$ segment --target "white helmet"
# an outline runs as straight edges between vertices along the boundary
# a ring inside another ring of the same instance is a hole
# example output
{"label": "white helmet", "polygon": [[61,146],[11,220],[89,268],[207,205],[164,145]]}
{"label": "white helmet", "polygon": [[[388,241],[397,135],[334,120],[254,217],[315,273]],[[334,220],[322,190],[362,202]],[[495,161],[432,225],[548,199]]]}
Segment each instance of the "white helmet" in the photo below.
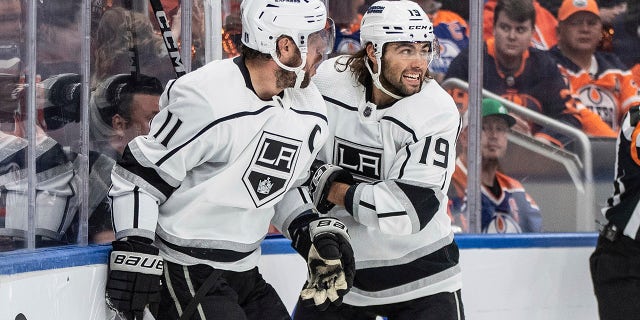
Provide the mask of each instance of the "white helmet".
{"label": "white helmet", "polygon": [[[360,37],[361,46],[365,48],[367,43],[372,43],[374,50],[378,66],[380,67],[384,44],[391,42],[431,42],[431,55],[428,57],[430,62],[438,58],[439,52],[439,45],[433,31],[433,25],[427,15],[419,5],[413,1],[404,0],[402,1],[378,1],[372,4],[364,15],[361,22]],[[391,93],[382,87],[379,81],[380,69],[374,74],[367,63],[365,63],[371,74],[375,85],[381,90],[395,99],[400,99],[401,97]]]}
{"label": "white helmet", "polygon": [[[289,71],[295,72],[297,76],[296,87],[301,83],[304,77],[303,69],[306,62],[307,47],[311,34],[320,31],[333,31],[326,30],[328,21],[332,23],[327,17],[326,7],[321,0],[243,0],[241,5],[242,27],[242,43],[246,46],[263,53],[270,54],[276,63],[282,68]],[[292,38],[301,52],[302,64],[294,69],[281,63],[277,56],[276,49],[276,42],[282,34]],[[328,46],[330,51],[333,47],[333,41]],[[329,35],[324,36],[328,42]]]}

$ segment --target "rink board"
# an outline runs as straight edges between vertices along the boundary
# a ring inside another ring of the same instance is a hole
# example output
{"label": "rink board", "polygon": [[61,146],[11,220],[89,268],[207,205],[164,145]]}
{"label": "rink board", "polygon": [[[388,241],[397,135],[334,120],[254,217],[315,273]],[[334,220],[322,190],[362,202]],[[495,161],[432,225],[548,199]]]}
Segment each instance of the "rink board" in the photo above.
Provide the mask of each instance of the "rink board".
{"label": "rink board", "polygon": [[[589,274],[588,259],[595,245],[597,235],[593,233],[540,234],[495,236],[465,235],[455,236],[461,251],[461,265],[463,272],[463,301],[468,319],[481,320],[517,319],[524,320],[544,319],[548,320],[597,319],[597,307],[592,288]],[[104,290],[107,269],[106,264],[110,246],[99,246],[41,249],[34,251],[23,250],[9,254],[0,254],[0,319],[21,320],[56,319],[109,319],[113,317],[104,304]],[[299,290],[306,277],[306,268],[303,260],[290,248],[288,240],[280,238],[266,239],[262,246],[263,255],[260,265],[263,275],[276,289],[291,312]]]}

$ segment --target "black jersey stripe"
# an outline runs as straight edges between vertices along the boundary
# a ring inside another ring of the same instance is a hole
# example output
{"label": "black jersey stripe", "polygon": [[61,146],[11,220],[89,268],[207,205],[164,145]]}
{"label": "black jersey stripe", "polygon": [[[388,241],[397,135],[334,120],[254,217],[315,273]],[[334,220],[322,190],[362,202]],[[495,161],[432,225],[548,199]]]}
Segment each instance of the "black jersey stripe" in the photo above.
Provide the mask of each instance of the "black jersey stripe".
{"label": "black jersey stripe", "polygon": [[174,135],[179,128],[181,126],[182,122],[179,118],[176,123],[161,143],[163,146],[167,147],[170,140]]}
{"label": "black jersey stripe", "polygon": [[359,205],[366,208],[371,210],[376,211],[376,209],[375,205],[368,203],[362,200],[360,200]]}
{"label": "black jersey stripe", "polygon": [[133,190],[134,201],[133,210],[133,228],[138,228],[139,226],[139,187],[135,186]]}
{"label": "black jersey stripe", "polygon": [[1,161],[0,162],[0,168],[2,168],[2,171],[0,171],[0,174],[4,174],[12,170],[12,165],[16,165],[20,169],[24,169],[26,166],[25,162],[26,158],[26,148],[21,148],[23,149],[18,150]]}
{"label": "black jersey stripe", "polygon": [[157,133],[152,136],[155,138],[157,138],[160,134],[166,127],[171,120],[173,116],[173,113],[169,112],[166,113],[168,113],[167,117],[164,122],[161,126]]}
{"label": "black jersey stripe", "polygon": [[247,252],[240,252],[232,250],[224,249],[201,248],[191,247],[185,247],[174,244],[160,237],[156,237],[165,245],[169,248],[195,258],[205,260],[220,262],[233,262],[238,261],[252,254],[257,249]]}
{"label": "black jersey stripe", "polygon": [[386,120],[394,123],[412,135],[413,141],[417,143],[418,139],[414,131],[405,124],[399,120],[395,118],[388,116],[384,116],[380,119],[382,120]]}
{"label": "black jersey stripe", "polygon": [[315,116],[322,119],[326,123],[328,123],[328,120],[326,116],[316,112],[299,110],[292,108],[289,109],[299,114]]}
{"label": "black jersey stripe", "polygon": [[350,106],[342,102],[327,96],[325,96],[323,95],[324,100],[351,111],[357,111],[359,110],[355,107]]}
{"label": "black jersey stripe", "polygon": [[166,91],[167,91],[167,100],[170,101],[170,96],[171,90],[173,86],[178,80],[179,79],[176,79],[170,83],[169,86]]}
{"label": "black jersey stripe", "polygon": [[166,182],[161,177],[155,169],[151,168],[145,167],[138,162],[133,155],[130,150],[129,146],[127,146],[123,154],[122,159],[118,161],[117,165],[137,176],[144,180],[156,188],[167,198],[174,192],[175,188]]}
{"label": "black jersey stripe", "polygon": [[378,218],[385,218],[390,217],[407,215],[406,211],[398,211],[396,212],[392,212],[380,213],[378,214]]}
{"label": "black jersey stripe", "polygon": [[68,159],[62,148],[60,144],[56,143],[53,147],[48,150],[41,155],[37,157],[36,162],[36,172],[40,173],[58,166],[68,163]]}
{"label": "black jersey stripe", "polygon": [[276,107],[272,105],[267,105],[256,111],[239,112],[216,120],[206,126],[190,139],[181,145],[177,147],[169,152],[155,163],[155,165],[159,166],[180,150],[195,140],[207,131],[216,125],[225,121],[231,120],[247,116],[251,116],[259,114],[270,108]]}
{"label": "black jersey stripe", "polygon": [[309,203],[305,196],[304,191],[303,193],[302,188],[298,187],[297,189],[304,204],[305,204]]}
{"label": "black jersey stripe", "polygon": [[407,197],[416,211],[420,225],[420,230],[422,230],[433,218],[438,211],[440,206],[440,200],[436,197],[435,193],[432,189],[409,184],[404,183],[396,180],[395,183],[403,192]]}
{"label": "black jersey stripe", "polygon": [[[354,282],[354,287],[365,291],[372,292],[385,290],[404,285],[431,276],[456,266],[459,259],[459,252],[456,243],[453,242],[434,252],[419,258],[408,263],[390,266],[376,267],[356,270]],[[380,276],[382,275],[394,275],[392,276]]]}
{"label": "black jersey stripe", "polygon": [[[76,194],[75,189],[74,189],[72,184],[71,183],[67,183],[71,191],[71,193],[66,199],[62,217],[61,222],[62,222],[58,227],[57,232],[60,234],[64,232],[63,228],[64,228],[66,220],[70,213],[69,210],[71,200]],[[75,212],[72,213],[75,215]]]}
{"label": "black jersey stripe", "polygon": [[403,177],[405,168],[406,168],[408,161],[411,155],[411,151],[410,150],[409,145],[405,146],[405,147],[407,155],[404,161],[401,166],[398,177],[398,179],[401,179]]}

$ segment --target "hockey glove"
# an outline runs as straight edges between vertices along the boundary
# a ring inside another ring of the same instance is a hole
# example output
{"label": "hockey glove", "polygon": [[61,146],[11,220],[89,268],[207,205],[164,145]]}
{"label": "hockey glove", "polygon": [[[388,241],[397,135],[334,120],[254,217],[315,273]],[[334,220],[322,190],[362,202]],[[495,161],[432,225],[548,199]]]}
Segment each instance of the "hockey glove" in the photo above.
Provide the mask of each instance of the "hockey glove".
{"label": "hockey glove", "polygon": [[315,160],[312,165],[310,170],[311,174],[311,178],[309,182],[309,190],[315,206],[320,213],[326,213],[336,205],[328,200],[329,191],[333,182],[342,182],[350,185],[355,183],[355,182],[351,174],[347,171],[339,166],[325,163],[319,160]]}
{"label": "hockey glove", "polygon": [[143,319],[143,313],[146,306],[155,317],[160,301],[161,276],[163,271],[163,259],[159,255],[159,250],[150,244],[144,243],[142,238],[136,238],[130,237],[127,241],[112,241],[113,249],[110,256],[110,269],[106,287],[106,293],[107,305],[128,320]]}
{"label": "hockey glove", "polygon": [[[292,246],[307,260],[308,272],[308,278],[300,294],[300,303],[306,307],[314,306],[321,310],[326,310],[330,304],[341,305],[342,297],[352,288],[355,271],[355,263],[349,236],[345,225],[336,218],[320,218],[315,214],[305,214],[295,219],[289,230],[292,237]],[[302,227],[296,228],[295,224]]]}

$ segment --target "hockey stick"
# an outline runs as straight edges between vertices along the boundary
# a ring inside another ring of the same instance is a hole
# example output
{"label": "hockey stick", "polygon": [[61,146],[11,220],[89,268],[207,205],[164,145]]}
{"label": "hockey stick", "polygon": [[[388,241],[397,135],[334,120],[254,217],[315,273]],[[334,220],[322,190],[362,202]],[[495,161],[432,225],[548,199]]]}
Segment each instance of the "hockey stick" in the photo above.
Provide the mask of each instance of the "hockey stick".
{"label": "hockey stick", "polygon": [[177,78],[181,77],[182,75],[186,74],[184,66],[182,62],[177,44],[174,40],[169,23],[168,19],[161,3],[160,0],[150,0],[151,7],[158,22],[164,41],[165,45],[175,71]]}
{"label": "hockey stick", "polygon": [[129,13],[130,20],[127,27],[129,32],[131,33],[131,37],[129,45],[130,70],[131,75],[134,80],[135,81],[139,80],[140,70],[139,55],[136,42],[137,40],[137,36],[135,30],[135,16],[133,10],[133,5],[132,0],[124,0],[124,6]]}

